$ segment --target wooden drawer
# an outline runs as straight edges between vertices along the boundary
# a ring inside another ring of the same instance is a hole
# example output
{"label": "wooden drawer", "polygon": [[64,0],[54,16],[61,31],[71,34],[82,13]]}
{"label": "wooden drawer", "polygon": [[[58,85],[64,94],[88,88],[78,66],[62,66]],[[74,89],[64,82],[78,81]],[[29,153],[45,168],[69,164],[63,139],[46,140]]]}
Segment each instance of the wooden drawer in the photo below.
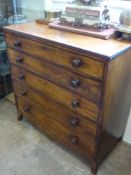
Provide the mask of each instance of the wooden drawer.
{"label": "wooden drawer", "polygon": [[17,36],[12,34],[6,33],[6,39],[8,46],[9,47],[14,48],[27,53],[34,56],[43,58],[51,62],[68,68],[74,71],[74,72],[78,72],[83,74],[87,74],[89,76],[97,78],[101,80],[103,79],[104,71],[104,66],[105,68],[104,62],[96,60],[87,56],[82,55],[78,54],[80,53],[74,52],[65,51],[64,48],[59,48],[49,45],[48,45],[45,43],[41,43]]}
{"label": "wooden drawer", "polygon": [[85,154],[89,155],[93,155],[95,142],[95,138],[94,137],[90,137],[85,133],[84,132],[80,134],[72,131],[63,126],[62,124],[55,120],[54,119],[53,117],[50,117],[45,114],[44,113],[44,109],[42,110],[34,103],[30,101],[26,100],[24,100],[21,98],[17,98],[19,112],[20,110],[22,114],[23,115],[28,118],[31,122],[41,129],[46,134],[54,140],[78,152],[83,155]]}
{"label": "wooden drawer", "polygon": [[12,51],[14,50],[9,49],[9,54],[11,63],[16,63],[21,66],[34,72],[39,74],[45,78],[59,85],[77,93],[90,100],[98,104],[99,104],[101,96],[101,92],[102,88],[101,89],[102,84],[101,83],[84,77],[78,74],[73,73],[65,69],[63,69],[60,67],[52,64],[48,62],[41,59],[36,59],[34,58],[18,52]]}
{"label": "wooden drawer", "polygon": [[96,122],[99,110],[97,105],[85,99],[80,97],[79,95],[72,93],[69,91],[54,84],[32,73],[14,65],[11,66],[13,80],[14,79],[17,80],[19,80],[24,87],[26,84],[30,87],[49,97],[59,103],[64,105],[70,109],[83,115],[84,115],[89,118]]}
{"label": "wooden drawer", "polygon": [[59,122],[65,127],[76,132],[77,133],[87,133],[87,137],[89,135],[96,136],[96,124],[90,121],[86,118],[83,116],[81,116],[74,112],[58,104],[45,96],[42,95],[38,93],[34,90],[25,86],[23,88],[19,82],[15,81],[13,82],[15,94],[20,97],[26,100],[32,101],[36,103],[38,108],[43,109],[44,109],[44,113],[48,116],[53,118],[54,120]]}

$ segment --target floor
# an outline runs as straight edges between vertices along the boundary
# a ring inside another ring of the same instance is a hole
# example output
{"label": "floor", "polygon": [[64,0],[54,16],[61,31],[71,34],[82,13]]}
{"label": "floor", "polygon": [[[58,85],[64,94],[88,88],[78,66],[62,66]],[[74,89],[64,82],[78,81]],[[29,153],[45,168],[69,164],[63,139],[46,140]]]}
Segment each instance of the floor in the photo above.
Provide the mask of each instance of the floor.
{"label": "floor", "polygon": [[[74,156],[49,140],[42,134],[33,127],[26,121],[24,120],[19,123],[16,119],[16,110],[15,105],[7,100],[1,100],[0,103],[0,175],[90,175],[90,168]],[[98,171],[98,175],[131,175],[131,146],[124,143],[120,143],[112,153],[103,163]]]}

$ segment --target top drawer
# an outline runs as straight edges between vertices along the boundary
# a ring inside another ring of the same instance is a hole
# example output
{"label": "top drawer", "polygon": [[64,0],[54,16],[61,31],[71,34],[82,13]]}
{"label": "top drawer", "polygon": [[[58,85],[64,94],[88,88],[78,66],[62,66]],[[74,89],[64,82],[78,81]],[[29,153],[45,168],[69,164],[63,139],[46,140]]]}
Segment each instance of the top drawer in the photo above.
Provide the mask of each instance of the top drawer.
{"label": "top drawer", "polygon": [[66,51],[60,48],[54,47],[45,43],[41,43],[34,41],[21,37],[11,34],[7,33],[5,34],[8,47],[14,48],[27,53],[34,56],[43,58],[49,61],[54,63],[65,67],[71,69],[75,72],[81,73],[81,74],[90,76],[102,80],[104,75],[104,62],[98,61],[92,58],[87,57],[79,54],[80,53],[70,52]]}

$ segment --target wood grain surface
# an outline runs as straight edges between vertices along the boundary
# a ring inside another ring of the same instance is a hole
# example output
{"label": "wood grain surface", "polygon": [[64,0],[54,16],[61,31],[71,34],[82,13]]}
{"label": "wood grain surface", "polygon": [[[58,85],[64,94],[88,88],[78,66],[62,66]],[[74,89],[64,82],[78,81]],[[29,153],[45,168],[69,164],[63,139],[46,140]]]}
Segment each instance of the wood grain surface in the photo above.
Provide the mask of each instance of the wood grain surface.
{"label": "wood grain surface", "polygon": [[[42,59],[36,59],[32,57],[30,57],[24,54],[19,54],[18,52],[14,52],[11,50],[9,50],[10,60],[10,62],[15,64],[19,66],[32,71],[38,74],[44,78],[49,80],[52,82],[68,89],[71,91],[75,92],[91,101],[96,103],[99,104],[101,97],[101,91],[102,83],[89,79],[86,77],[84,77],[79,74],[74,73],[65,69],[64,69],[57,65],[54,65]],[[76,82],[79,81],[78,84],[72,84]],[[17,61],[20,59],[22,59],[22,61]]]}
{"label": "wood grain surface", "polygon": [[18,25],[14,25],[6,27],[4,29],[9,32],[21,35],[26,36],[29,38],[34,39],[34,38],[40,41],[40,40],[48,42],[51,44],[53,44],[55,47],[55,43],[59,46],[63,46],[69,48],[80,49],[83,51],[81,52],[88,51],[91,53],[94,53],[98,55],[99,57],[104,56],[105,56],[109,59],[110,59],[117,56],[115,55],[120,55],[121,53],[126,51],[127,49],[131,48],[131,46],[130,42],[115,40],[117,39],[103,40],[87,36],[85,36],[68,32],[66,32],[58,30],[48,28],[48,25],[38,24],[34,22],[32,23],[30,23]]}
{"label": "wood grain surface", "polygon": [[[18,102],[18,107],[21,112],[22,115],[24,115],[39,128],[40,127],[49,137],[58,142],[77,151],[80,155],[84,155],[84,157],[88,157],[87,158],[93,155],[94,151],[94,145],[95,139],[92,137],[88,138],[87,134],[85,133],[79,135],[79,133],[73,132],[72,132],[68,129],[62,125],[57,121],[43,113],[44,110],[40,110],[39,106],[37,109],[37,105],[33,102],[26,100],[21,99],[23,98],[17,98]],[[30,108],[30,110],[26,111],[25,109],[28,105]]]}
{"label": "wood grain surface", "polygon": [[[83,98],[77,94],[73,93],[50,82],[45,79],[42,78],[37,76],[37,75],[30,73],[32,72],[27,71],[24,69],[14,65],[11,66],[13,80],[14,79],[18,81],[24,85],[26,84],[30,87],[32,87],[38,91],[43,94],[48,94],[49,97],[53,99],[57,102],[61,104],[63,104],[70,109],[79,113],[96,122],[97,120],[99,109],[98,105]],[[73,105],[72,107],[72,101],[77,101],[80,103],[74,107]],[[19,79],[19,75],[23,75],[25,76],[24,79],[20,80]]]}
{"label": "wood grain surface", "polygon": [[[74,71],[75,72],[79,72],[85,75],[86,75],[97,78],[101,80],[103,79],[104,73],[104,66],[105,66],[103,62],[95,60],[87,56],[86,56],[79,54],[79,52],[68,52],[58,48],[51,46],[46,43],[42,44],[37,42],[26,39],[22,37],[17,36],[17,37],[14,35],[6,34],[7,41],[8,47],[19,50],[20,51],[24,51],[25,53],[35,57],[39,57],[53,63],[70,69]],[[81,65],[74,68],[74,67],[72,64],[73,60],[80,60],[81,64]],[[18,40],[21,44],[21,46],[19,48],[18,46],[14,46],[14,43],[17,42]]]}

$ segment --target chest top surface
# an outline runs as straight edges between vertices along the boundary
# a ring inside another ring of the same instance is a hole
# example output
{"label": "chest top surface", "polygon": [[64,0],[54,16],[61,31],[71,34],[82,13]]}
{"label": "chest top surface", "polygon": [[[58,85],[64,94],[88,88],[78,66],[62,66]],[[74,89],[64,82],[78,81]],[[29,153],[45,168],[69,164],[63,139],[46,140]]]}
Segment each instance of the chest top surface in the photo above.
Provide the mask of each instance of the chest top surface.
{"label": "chest top surface", "polygon": [[40,24],[34,23],[36,22],[32,22],[30,23],[22,24],[12,25],[4,28],[5,30],[6,31],[21,35],[34,39],[44,40],[56,44],[60,44],[68,48],[68,47],[72,48],[71,47],[92,53],[93,53],[99,56],[102,56],[107,59],[112,59],[124,52],[130,49],[131,49],[131,45],[130,42],[126,41],[121,41],[113,39],[105,40],[77,34],[63,31],[49,28],[48,27],[47,25]]}

